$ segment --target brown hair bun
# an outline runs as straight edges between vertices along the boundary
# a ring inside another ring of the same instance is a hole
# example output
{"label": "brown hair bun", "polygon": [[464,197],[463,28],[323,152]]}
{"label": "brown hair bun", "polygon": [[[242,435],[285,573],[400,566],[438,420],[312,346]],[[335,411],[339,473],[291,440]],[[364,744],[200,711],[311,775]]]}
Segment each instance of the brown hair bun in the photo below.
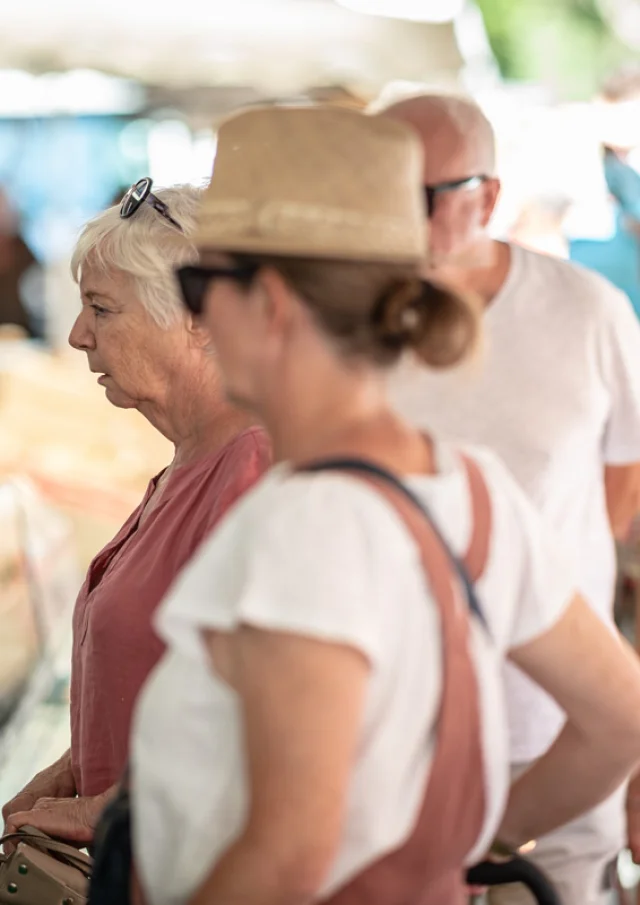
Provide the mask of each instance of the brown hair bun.
{"label": "brown hair bun", "polygon": [[474,348],[479,332],[479,312],[470,299],[443,285],[418,279],[396,282],[384,293],[376,305],[373,314],[373,324],[377,337],[390,351],[411,348],[428,365],[434,368],[448,368],[462,361]]}

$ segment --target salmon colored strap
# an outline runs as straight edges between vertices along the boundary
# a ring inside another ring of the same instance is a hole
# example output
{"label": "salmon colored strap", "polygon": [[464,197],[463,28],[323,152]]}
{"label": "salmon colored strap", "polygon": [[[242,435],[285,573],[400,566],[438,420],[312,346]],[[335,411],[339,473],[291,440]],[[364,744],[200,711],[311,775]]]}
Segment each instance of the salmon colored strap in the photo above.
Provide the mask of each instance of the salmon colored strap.
{"label": "salmon colored strap", "polygon": [[489,554],[492,525],[492,514],[490,497],[485,480],[478,465],[473,459],[463,455],[462,459],[466,471],[469,487],[471,501],[472,523],[472,533],[468,549],[463,559],[470,581],[475,584],[482,576],[485,570]]}
{"label": "salmon colored strap", "polygon": [[456,571],[452,560],[437,531],[411,499],[401,489],[370,473],[361,473],[357,476],[376,489],[396,511],[418,546],[423,570],[429,581],[429,595],[439,614],[442,649],[442,683],[435,744],[428,781],[424,789],[421,804],[406,837],[396,848],[384,853],[365,866],[340,889],[323,901],[323,905],[462,905],[466,899],[463,883],[464,859],[482,832],[485,810],[485,797],[479,701],[475,669],[471,658],[468,608],[461,605]]}

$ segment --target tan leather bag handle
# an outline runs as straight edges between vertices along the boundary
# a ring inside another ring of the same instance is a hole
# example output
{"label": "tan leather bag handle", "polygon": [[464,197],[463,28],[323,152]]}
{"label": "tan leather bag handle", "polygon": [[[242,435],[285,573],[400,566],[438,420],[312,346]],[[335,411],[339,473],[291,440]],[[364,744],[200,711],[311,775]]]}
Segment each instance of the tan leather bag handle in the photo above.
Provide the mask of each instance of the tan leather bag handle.
{"label": "tan leather bag handle", "polygon": [[92,859],[71,845],[63,843],[53,839],[41,831],[29,826],[25,826],[16,832],[8,834],[0,838],[0,848],[5,842],[19,843],[24,842],[41,851],[55,856],[60,860],[82,872],[85,877],[90,878],[92,871]]}

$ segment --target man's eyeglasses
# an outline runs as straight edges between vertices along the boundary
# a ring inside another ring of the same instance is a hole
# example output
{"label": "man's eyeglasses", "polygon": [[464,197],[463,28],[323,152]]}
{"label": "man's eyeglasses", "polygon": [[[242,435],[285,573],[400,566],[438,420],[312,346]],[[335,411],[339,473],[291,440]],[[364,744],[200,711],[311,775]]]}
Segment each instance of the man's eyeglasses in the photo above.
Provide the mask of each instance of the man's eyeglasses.
{"label": "man's eyeglasses", "polygon": [[435,208],[436,198],[441,194],[462,189],[470,191],[478,187],[490,178],[485,175],[478,175],[456,180],[440,183],[433,185],[424,185],[427,213],[428,218],[432,216]]}
{"label": "man's eyeglasses", "polygon": [[258,264],[247,264],[225,267],[185,266],[176,270],[176,274],[185,306],[194,316],[199,316],[203,313],[204,299],[209,283],[215,279],[231,279],[246,285],[250,284],[259,268]]}
{"label": "man's eyeglasses", "polygon": [[181,232],[183,232],[181,225],[172,217],[166,204],[162,201],[151,191],[153,183],[151,177],[144,177],[132,186],[127,192],[122,200],[120,207],[120,217],[123,219],[129,219],[137,212],[143,203],[147,203],[163,217]]}

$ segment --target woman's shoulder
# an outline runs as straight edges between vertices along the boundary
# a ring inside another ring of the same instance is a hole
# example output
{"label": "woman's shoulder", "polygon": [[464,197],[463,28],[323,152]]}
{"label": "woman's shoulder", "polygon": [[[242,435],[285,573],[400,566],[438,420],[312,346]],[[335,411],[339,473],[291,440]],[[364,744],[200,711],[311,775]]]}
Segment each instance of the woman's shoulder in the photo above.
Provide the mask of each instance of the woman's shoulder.
{"label": "woman's shoulder", "polygon": [[261,427],[253,427],[238,434],[222,448],[202,458],[192,466],[186,466],[175,475],[171,492],[172,496],[181,497],[185,506],[193,512],[205,513],[205,530],[209,530],[249,490],[257,484],[271,466],[271,445],[266,433]]}
{"label": "woman's shoulder", "polygon": [[[388,551],[397,555],[401,549],[414,546],[395,506],[365,475],[341,470],[295,471],[286,462],[268,468],[245,492],[209,540],[206,553],[213,559],[216,552],[235,546],[238,551],[249,550],[256,546],[271,549],[274,555],[278,546],[292,550],[307,545],[325,550],[334,545],[362,545],[368,549],[389,544]],[[457,445],[437,442],[438,471],[434,475],[408,476],[402,480],[432,513],[456,552],[463,553],[470,527],[470,501],[465,458],[475,463],[487,488],[491,507],[497,517],[492,520],[499,544],[508,544],[514,521],[523,522],[522,508],[531,518],[531,506],[499,457],[484,447]],[[243,444],[253,442],[253,438],[244,438]]]}
{"label": "woman's shoulder", "polygon": [[[315,536],[336,535],[359,527],[368,533],[377,531],[381,525],[388,526],[389,505],[369,482],[345,471],[295,471],[285,462],[270,468],[250,492],[245,496],[228,521],[229,531],[240,534],[247,543],[255,541],[263,534],[271,539],[289,538],[292,545]],[[249,524],[254,529],[247,534],[246,529]]]}
{"label": "woman's shoulder", "polygon": [[265,429],[257,424],[240,432],[234,437],[229,442],[224,448],[223,453],[224,459],[234,455],[256,455],[264,458],[270,462],[271,460],[271,441]]}
{"label": "woman's shoulder", "polygon": [[270,467],[272,460],[271,442],[265,430],[258,426],[254,426],[240,432],[227,442],[223,448],[212,453],[202,462],[202,469],[210,478],[220,474],[231,475],[247,469],[252,469],[262,474]]}
{"label": "woman's shoulder", "polygon": [[217,458],[215,468],[212,470],[219,484],[225,488],[226,495],[236,499],[259,480],[271,466],[272,460],[271,442],[265,430],[258,425],[240,433],[227,444]]}
{"label": "woman's shoulder", "polygon": [[360,555],[369,555],[381,544],[399,540],[401,547],[406,541],[398,519],[386,500],[368,483],[350,474],[332,471],[309,472],[293,470],[288,463],[278,463],[270,468],[237,502],[202,546],[193,569],[203,573],[238,572],[251,560],[271,561],[275,571],[285,562],[291,566],[304,558],[309,568],[314,557],[323,559],[324,567],[339,554],[342,562],[348,549],[354,558],[354,569]]}
{"label": "woman's shoulder", "polygon": [[[392,575],[397,584],[403,571],[414,575],[422,569],[419,547],[398,509],[370,481],[346,471],[295,471],[285,462],[272,467],[232,508],[206,540],[185,575],[185,583],[202,588],[213,583],[219,588],[227,584],[237,589],[250,573],[275,576],[282,573],[304,575],[304,581],[328,580],[331,574],[344,583],[374,580],[380,586],[388,584],[385,576]],[[470,521],[462,461],[456,458],[450,472],[406,481],[433,513],[437,522],[444,521],[443,532],[456,552],[462,552],[466,539],[465,525]],[[486,475],[492,471],[493,457],[480,452],[476,457]]]}
{"label": "woman's shoulder", "polygon": [[230,629],[241,621],[262,627],[310,634],[354,645],[372,659],[382,656],[383,634],[380,628],[395,608],[398,597],[406,599],[407,592],[422,595],[420,555],[396,514],[375,490],[351,475],[332,472],[309,473],[292,471],[288,465],[276,465],[235,507],[206,541],[180,579],[159,618],[161,635],[173,646],[191,638],[194,626]]}
{"label": "woman's shoulder", "polygon": [[[368,536],[394,534],[400,521],[390,501],[365,474],[332,469],[308,471],[292,469],[286,462],[271,467],[244,499],[227,521],[230,534],[237,532],[248,542],[264,532],[272,537],[280,532],[293,533],[292,543],[308,535],[340,534],[358,529]],[[465,477],[464,457],[471,459],[477,464],[492,498],[513,492],[514,481],[496,455],[484,448],[439,444],[439,457],[443,468],[433,475],[409,476],[400,479],[409,487],[418,488],[418,495],[428,504],[431,496],[443,499],[446,520],[454,522],[461,516],[459,502],[464,503]],[[253,526],[253,531],[246,533],[249,525]]]}

